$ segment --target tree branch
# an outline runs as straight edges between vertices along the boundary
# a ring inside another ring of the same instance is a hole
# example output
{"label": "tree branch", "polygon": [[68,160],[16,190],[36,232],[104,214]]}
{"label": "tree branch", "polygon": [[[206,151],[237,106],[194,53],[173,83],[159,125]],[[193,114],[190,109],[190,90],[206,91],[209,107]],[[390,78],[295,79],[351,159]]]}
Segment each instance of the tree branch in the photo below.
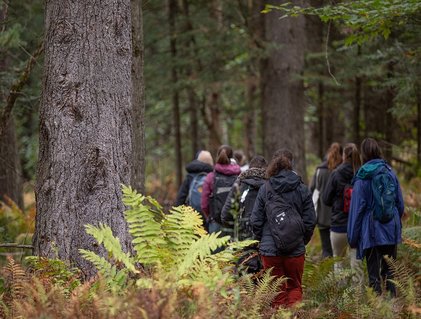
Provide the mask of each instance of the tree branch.
{"label": "tree branch", "polygon": [[0,248],[20,248],[29,249],[33,249],[33,246],[31,245],[25,245],[14,243],[0,243]]}

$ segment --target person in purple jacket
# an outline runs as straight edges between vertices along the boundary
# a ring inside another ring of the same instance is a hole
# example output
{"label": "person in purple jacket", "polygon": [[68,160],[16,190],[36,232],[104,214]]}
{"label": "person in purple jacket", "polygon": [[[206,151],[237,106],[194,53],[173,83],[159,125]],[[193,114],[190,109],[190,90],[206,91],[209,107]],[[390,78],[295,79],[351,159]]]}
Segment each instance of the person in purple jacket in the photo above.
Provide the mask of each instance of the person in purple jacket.
{"label": "person in purple jacket", "polygon": [[[401,220],[404,210],[404,204],[401,189],[397,177],[388,164],[382,158],[380,147],[374,139],[366,138],[361,145],[361,154],[363,165],[355,176],[347,229],[348,241],[351,247],[357,248],[357,258],[366,259],[370,287],[381,295],[383,283],[392,296],[396,296],[396,291],[392,282],[387,279],[392,279],[393,275],[384,257],[388,256],[396,260],[397,244],[401,242]],[[395,190],[383,196],[389,196],[389,201],[379,200],[379,192],[372,187],[378,187],[379,174],[385,174],[381,177],[388,182],[379,188]],[[378,217],[383,213],[377,213],[385,210],[386,205],[388,205],[388,214],[386,219]]]}
{"label": "person in purple jacket", "polygon": [[233,151],[231,147],[227,145],[223,145],[218,148],[217,155],[216,164],[213,172],[210,172],[206,177],[203,186],[203,191],[201,201],[201,208],[203,213],[207,219],[209,233],[217,232],[221,230],[221,213],[230,189],[241,172],[240,166],[236,162],[231,160],[233,157]]}

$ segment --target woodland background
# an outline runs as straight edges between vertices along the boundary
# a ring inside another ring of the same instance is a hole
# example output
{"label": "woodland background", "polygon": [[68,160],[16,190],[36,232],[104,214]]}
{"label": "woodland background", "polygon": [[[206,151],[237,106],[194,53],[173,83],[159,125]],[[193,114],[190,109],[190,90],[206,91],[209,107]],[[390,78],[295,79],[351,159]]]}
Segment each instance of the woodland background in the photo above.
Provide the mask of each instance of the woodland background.
{"label": "woodland background", "polygon": [[[114,28],[126,37],[119,54],[125,57],[125,66],[133,62],[132,84],[121,82],[126,91],[140,107],[130,117],[134,127],[139,129],[132,137],[134,153],[131,183],[134,188],[156,198],[167,211],[172,204],[184,173],[184,165],[191,161],[198,149],[209,149],[214,156],[219,145],[228,144],[243,150],[249,159],[257,153],[269,158],[277,148],[288,147],[295,153],[297,170],[308,182],[331,142],[361,142],[364,137],[374,137],[380,142],[386,158],[399,174],[404,190],[409,216],[407,222],[413,240],[419,237],[419,209],[421,201],[421,56],[420,45],[421,4],[416,0],[394,1],[346,1],[334,3],[320,0],[294,1],[290,6],[281,1],[164,0],[144,1],[131,0],[132,34],[119,24]],[[86,33],[101,34],[102,24],[84,24],[84,5],[73,4],[80,12],[81,20],[69,21],[57,14],[61,1],[18,0],[8,1],[2,0],[0,6],[0,197],[3,202],[0,218],[0,242],[30,245],[35,226],[36,204],[39,211],[48,210],[55,188],[41,183],[52,180],[47,173],[53,171],[57,158],[47,146],[55,143],[62,147],[62,153],[83,161],[92,157],[96,164],[93,172],[82,166],[70,166],[57,172],[57,176],[68,174],[94,176],[95,180],[66,186],[57,196],[67,200],[62,209],[76,202],[74,210],[99,207],[91,193],[100,188],[101,162],[107,164],[101,150],[80,153],[70,149],[63,138],[51,143],[53,137],[46,128],[60,118],[60,112],[77,123],[88,117],[84,110],[72,107],[58,110],[48,107],[55,88],[69,80],[63,72],[63,79],[45,76],[60,62],[54,56],[68,58],[67,51],[72,52],[72,59],[62,63],[70,65],[86,58],[74,50],[73,34],[77,28],[86,28]],[[108,72],[113,75],[112,65],[103,64],[99,77],[89,84],[101,86]],[[73,92],[82,92],[75,83],[63,90],[61,100],[76,99]],[[419,259],[419,245],[414,241],[415,253],[408,253],[407,265],[412,268]],[[61,51],[48,44],[53,42],[57,30],[62,31]],[[2,248],[2,254],[21,256],[23,250]],[[128,126],[122,125],[121,144],[130,133]],[[80,187],[88,195],[80,199],[72,192]],[[37,175],[40,200],[35,204],[34,192]],[[319,248],[316,237],[310,249],[316,257]],[[93,54],[85,59],[101,63],[101,56]],[[414,267],[416,286],[419,290],[419,267]],[[81,218],[79,231],[85,233],[84,226],[89,220]],[[115,204],[122,212],[121,195],[117,195]],[[127,175],[124,162],[128,159],[122,156],[122,171]],[[413,306],[417,302],[408,299],[406,305]],[[45,31],[45,16],[51,22]],[[109,216],[104,219],[112,224],[114,220]],[[133,43],[129,51],[123,45]],[[51,225],[56,220],[48,214]],[[63,8],[72,7],[66,2]]]}

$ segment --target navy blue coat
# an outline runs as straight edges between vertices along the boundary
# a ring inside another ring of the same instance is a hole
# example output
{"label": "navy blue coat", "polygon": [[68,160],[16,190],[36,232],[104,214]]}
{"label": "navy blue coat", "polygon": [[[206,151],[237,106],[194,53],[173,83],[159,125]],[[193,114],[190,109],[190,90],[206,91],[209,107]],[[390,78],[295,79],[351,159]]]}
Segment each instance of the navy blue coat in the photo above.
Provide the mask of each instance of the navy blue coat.
{"label": "navy blue coat", "polygon": [[[305,232],[302,237],[298,246],[286,256],[299,256],[305,253],[305,246],[311,239],[315,226],[316,220],[315,211],[312,199],[312,195],[308,187],[303,184],[300,177],[294,172],[289,170],[282,170],[278,175],[271,177],[269,181],[272,187],[277,193],[282,194],[283,199],[293,205],[302,217],[305,227]],[[260,240],[259,251],[262,256],[279,256],[280,254],[277,249],[268,224],[266,214],[266,186],[264,183],[260,188],[253,210],[251,218],[251,223],[255,239]]]}
{"label": "navy blue coat", "polygon": [[[404,211],[404,204],[400,186],[396,176],[384,160],[379,159],[375,159],[364,164],[360,169],[356,175],[354,183],[348,222],[347,229],[348,240],[351,247],[357,249],[357,258],[362,259],[365,249],[383,245],[395,245],[401,242],[401,218]],[[372,194],[371,180],[383,166],[387,167],[390,175],[395,179],[397,192],[396,193],[396,210],[393,218],[388,223],[382,223],[373,219],[373,212],[375,203]]]}
{"label": "navy blue coat", "polygon": [[187,164],[186,167],[187,175],[179,189],[176,200],[175,206],[179,206],[185,204],[186,204],[189,193],[190,185],[195,175],[203,172],[206,173],[212,172],[213,168],[212,166],[206,163],[202,162],[198,160],[194,160]]}

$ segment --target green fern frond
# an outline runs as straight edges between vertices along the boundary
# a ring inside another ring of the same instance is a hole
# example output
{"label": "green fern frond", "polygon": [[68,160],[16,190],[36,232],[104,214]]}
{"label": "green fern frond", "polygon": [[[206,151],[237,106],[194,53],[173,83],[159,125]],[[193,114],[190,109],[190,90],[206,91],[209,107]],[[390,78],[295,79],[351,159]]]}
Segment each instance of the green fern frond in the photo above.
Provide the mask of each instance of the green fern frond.
{"label": "green fern frond", "polygon": [[120,288],[124,286],[126,282],[127,278],[127,269],[117,270],[116,266],[112,265],[104,258],[99,256],[93,252],[82,249],[79,249],[79,251],[83,258],[84,258],[93,264],[97,269],[99,274],[103,276],[110,288],[114,289],[115,288]]}
{"label": "green fern frond", "polygon": [[194,241],[198,240],[201,236],[205,236],[206,232],[202,225],[202,220],[199,214],[191,208],[186,206],[180,206],[171,209],[170,213],[165,218],[162,223],[162,228],[165,234],[166,244],[167,248],[171,251],[174,256],[174,259],[183,258],[191,246]]}
{"label": "green fern frond", "polygon": [[135,208],[145,206],[149,206],[144,203],[146,202],[150,204],[150,209],[154,214],[155,218],[159,221],[164,217],[164,214],[162,206],[155,199],[150,196],[145,196],[141,194],[137,193],[137,191],[133,189],[129,186],[122,185],[123,203],[127,206]]}
{"label": "green fern frond", "polygon": [[119,239],[114,236],[110,227],[101,223],[100,223],[98,227],[91,225],[85,225],[86,233],[87,233],[94,237],[99,245],[103,244],[104,247],[114,260],[121,262],[126,266],[128,270],[134,273],[138,273],[138,272],[128,253],[124,253],[121,246]]}
{"label": "green fern frond", "polygon": [[149,206],[144,204],[145,199],[146,201],[154,203],[152,199],[139,194],[134,190],[129,187],[123,186],[123,203],[131,208],[125,211],[125,217],[129,227],[129,231],[133,239],[132,241],[133,247],[137,253],[135,257],[135,260],[146,265],[160,262],[160,256],[159,251],[164,249],[166,243],[164,233],[161,227],[160,218],[157,218],[157,214],[163,216],[160,206],[156,203],[154,205],[156,212]]}
{"label": "green fern frond", "polygon": [[[177,272],[180,277],[184,275],[194,264],[197,259],[202,260],[206,257],[210,256],[214,250],[227,244],[229,240],[229,236],[222,237],[218,237],[220,233],[216,233],[208,234],[191,243],[189,248],[184,255],[184,258],[174,262],[179,263]],[[218,254],[212,255],[215,260]]]}

